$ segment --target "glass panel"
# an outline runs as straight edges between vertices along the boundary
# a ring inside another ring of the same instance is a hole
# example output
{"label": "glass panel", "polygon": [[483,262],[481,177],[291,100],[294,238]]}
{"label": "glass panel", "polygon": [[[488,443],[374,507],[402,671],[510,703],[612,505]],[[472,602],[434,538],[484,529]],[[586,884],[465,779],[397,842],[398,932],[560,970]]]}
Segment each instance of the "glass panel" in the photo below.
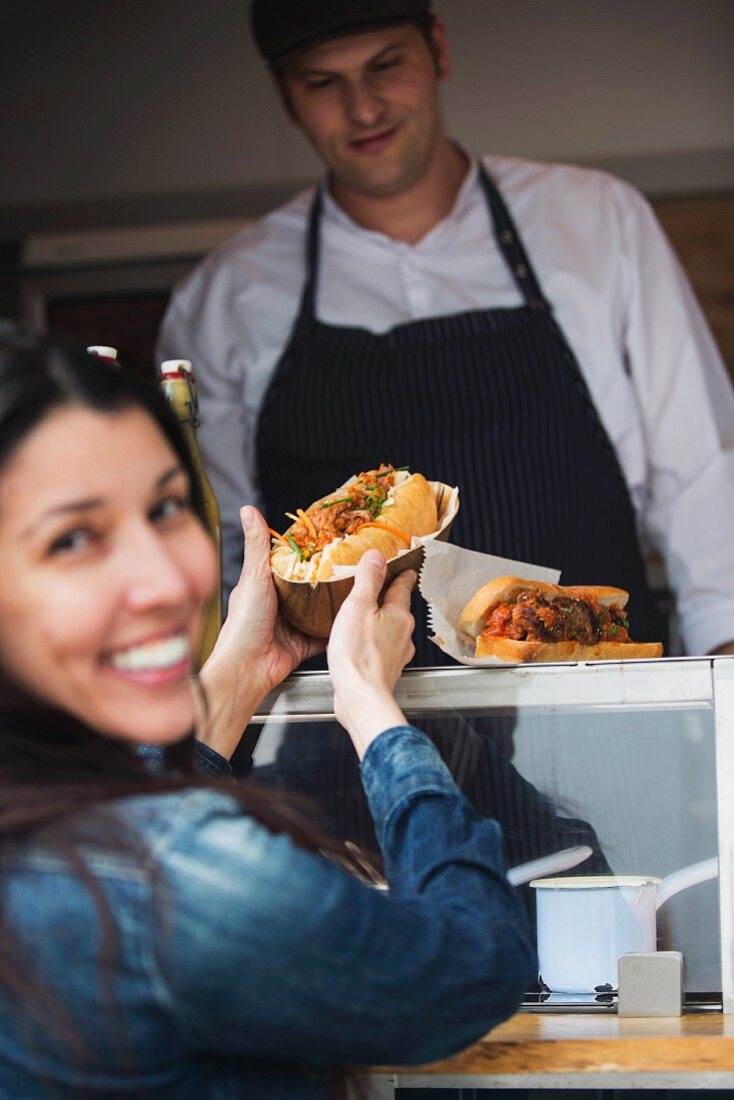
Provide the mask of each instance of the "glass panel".
{"label": "glass panel", "polygon": [[[413,680],[414,709],[408,706],[409,717],[432,738],[457,782],[480,814],[494,817],[502,823],[510,866],[584,842],[593,848],[593,857],[569,874],[665,875],[717,854],[714,712],[707,679],[695,680],[696,664],[691,662],[689,690],[676,692],[685,676],[649,687],[656,701],[647,703],[644,691],[631,690],[634,701],[622,706],[614,670],[605,670],[584,686],[584,675],[535,676],[536,687],[524,693],[538,705],[520,706],[516,693],[505,691],[507,671],[496,677],[463,680],[469,708],[461,713],[455,705],[459,680],[449,677],[440,692],[441,676]],[[315,681],[296,690],[313,696],[310,721],[272,715],[265,721],[254,755],[254,779],[305,795],[315,802],[321,827],[332,836],[357,843],[380,866],[372,824],[360,784],[357,758],[345,733],[333,720],[315,716],[316,707],[329,708]],[[673,896],[658,912],[658,948],[683,952],[685,990],[691,994],[721,991],[717,882],[706,882]],[[534,922],[535,890],[519,888]],[[282,698],[278,704],[292,712],[293,704]]]}
{"label": "glass panel", "polygon": [[[520,714],[514,732],[514,765],[529,783],[547,795],[558,812],[591,823],[601,850],[616,875],[647,875],[661,877],[717,854],[716,787],[713,707],[689,709],[621,710],[612,713]],[[717,881],[698,884],[671,897],[657,912],[658,949],[682,951],[684,958],[684,987],[687,992],[721,991]]]}

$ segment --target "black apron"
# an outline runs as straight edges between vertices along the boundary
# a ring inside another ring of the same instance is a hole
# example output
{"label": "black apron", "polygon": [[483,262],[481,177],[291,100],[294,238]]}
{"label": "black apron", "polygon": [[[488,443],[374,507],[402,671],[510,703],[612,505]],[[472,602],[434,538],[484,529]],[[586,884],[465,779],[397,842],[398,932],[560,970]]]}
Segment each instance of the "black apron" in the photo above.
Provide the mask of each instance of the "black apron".
{"label": "black apron", "polygon": [[[307,231],[307,275],[297,320],[264,399],[258,423],[256,450],[258,482],[269,524],[280,530],[286,513],[326,495],[352,475],[385,462],[407,466],[431,479],[459,486],[461,504],[451,540],[467,548],[560,569],[562,584],[605,584],[628,590],[634,640],[664,641],[664,621],[647,586],[630,495],[616,455],[595,408],[574,355],[548,304],[502,197],[484,170],[479,168],[494,235],[525,302],[520,307],[477,310],[402,324],[383,334],[321,323],[316,317],[322,199],[320,191],[314,198]],[[416,597],[416,665],[446,664],[449,659],[427,640],[424,602]]]}

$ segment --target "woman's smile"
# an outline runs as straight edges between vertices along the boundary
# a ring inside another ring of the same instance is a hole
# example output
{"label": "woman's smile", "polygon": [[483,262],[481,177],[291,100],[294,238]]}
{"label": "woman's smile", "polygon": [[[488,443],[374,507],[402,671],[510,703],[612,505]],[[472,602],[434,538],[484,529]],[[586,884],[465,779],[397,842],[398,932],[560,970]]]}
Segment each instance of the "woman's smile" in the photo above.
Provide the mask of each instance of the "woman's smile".
{"label": "woman's smile", "polygon": [[183,630],[179,632],[153,638],[114,651],[102,659],[104,663],[114,675],[119,675],[131,682],[149,686],[165,685],[176,682],[187,677],[192,669],[192,654],[188,636]]}

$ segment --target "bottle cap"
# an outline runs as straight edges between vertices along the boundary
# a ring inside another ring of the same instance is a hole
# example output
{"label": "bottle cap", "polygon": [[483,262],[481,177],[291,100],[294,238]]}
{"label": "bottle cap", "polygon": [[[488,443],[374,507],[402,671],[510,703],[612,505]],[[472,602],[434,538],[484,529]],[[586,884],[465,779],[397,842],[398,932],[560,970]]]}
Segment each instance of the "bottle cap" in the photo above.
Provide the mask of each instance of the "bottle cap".
{"label": "bottle cap", "polygon": [[191,375],[193,373],[191,361],[186,359],[170,359],[162,362],[160,366],[161,375],[175,374],[185,372]]}
{"label": "bottle cap", "polygon": [[91,345],[86,348],[86,351],[101,358],[109,359],[117,362],[118,349],[111,346],[95,345]]}

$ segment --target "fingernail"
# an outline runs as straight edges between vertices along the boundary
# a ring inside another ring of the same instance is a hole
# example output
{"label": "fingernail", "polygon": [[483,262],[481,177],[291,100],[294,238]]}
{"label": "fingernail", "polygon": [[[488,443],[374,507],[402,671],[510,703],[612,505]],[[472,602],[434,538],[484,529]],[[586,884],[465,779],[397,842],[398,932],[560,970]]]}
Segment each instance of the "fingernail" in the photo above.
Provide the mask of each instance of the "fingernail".
{"label": "fingernail", "polygon": [[241,509],[241,514],[245,528],[252,528],[254,521],[254,509],[250,506],[246,506]]}

